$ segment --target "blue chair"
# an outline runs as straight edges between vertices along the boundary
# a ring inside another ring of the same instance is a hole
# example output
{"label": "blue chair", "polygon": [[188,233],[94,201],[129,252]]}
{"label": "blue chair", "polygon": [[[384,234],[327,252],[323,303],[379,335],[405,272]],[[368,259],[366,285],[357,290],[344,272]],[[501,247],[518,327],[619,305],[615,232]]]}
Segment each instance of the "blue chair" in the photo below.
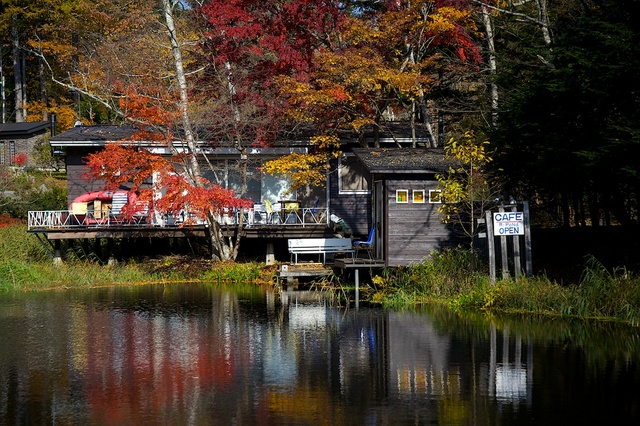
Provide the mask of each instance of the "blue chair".
{"label": "blue chair", "polygon": [[308,213],[311,217],[312,221],[312,223],[320,223],[321,221],[318,215],[317,214],[319,206],[320,199],[316,199],[314,203],[312,208],[310,208],[304,209],[305,220],[306,220],[306,216]]}
{"label": "blue chair", "polygon": [[374,239],[376,228],[374,227],[369,231],[368,237],[366,241],[360,240],[354,240],[353,245],[356,250],[356,257],[358,257],[359,250],[364,249],[366,250],[369,256],[369,259],[373,259],[372,248],[374,243]]}

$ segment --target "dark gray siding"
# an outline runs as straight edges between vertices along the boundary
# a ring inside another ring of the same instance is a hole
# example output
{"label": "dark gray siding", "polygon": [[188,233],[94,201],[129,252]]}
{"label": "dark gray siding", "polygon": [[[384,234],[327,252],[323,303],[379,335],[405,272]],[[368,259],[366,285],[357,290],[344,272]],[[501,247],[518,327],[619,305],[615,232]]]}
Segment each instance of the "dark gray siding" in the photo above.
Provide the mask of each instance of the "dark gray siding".
{"label": "dark gray siding", "polygon": [[[416,180],[390,179],[386,182],[387,216],[385,234],[386,245],[385,249],[387,265],[391,267],[407,265],[411,263],[419,263],[433,251],[454,244],[451,231],[441,221],[437,210],[438,204],[428,203],[428,190],[437,188],[437,182],[432,178],[428,180]],[[396,192],[399,188],[409,190],[409,203],[396,203]],[[425,190],[425,203],[412,203],[411,196],[413,190]]]}
{"label": "dark gray siding", "polygon": [[369,196],[356,196],[352,195],[348,197],[342,196],[332,199],[331,213],[343,219],[348,228],[354,237],[359,238],[363,238],[367,236],[371,221],[371,213],[370,200],[367,198],[357,199]]}
{"label": "dark gray siding", "polygon": [[330,213],[336,215],[344,220],[347,227],[355,237],[366,237],[368,233],[372,218],[371,198],[370,194],[339,194],[337,177],[329,180]]}
{"label": "dark gray siding", "polygon": [[66,156],[67,178],[68,200],[69,205],[76,197],[88,192],[103,190],[103,181],[88,181],[82,176],[88,170],[84,159],[89,153],[85,147],[81,149],[68,149]]}
{"label": "dark gray siding", "polygon": [[[5,150],[0,154],[0,158],[2,158],[2,164],[9,165],[14,165],[22,167],[31,166],[36,166],[37,164],[34,156],[35,154],[34,149],[38,142],[44,138],[41,134],[27,138],[4,139],[0,140],[0,148]],[[11,143],[14,143],[15,152],[13,154],[17,157],[21,154],[27,154],[27,161],[19,165],[15,163],[15,158],[12,158],[11,145]]]}

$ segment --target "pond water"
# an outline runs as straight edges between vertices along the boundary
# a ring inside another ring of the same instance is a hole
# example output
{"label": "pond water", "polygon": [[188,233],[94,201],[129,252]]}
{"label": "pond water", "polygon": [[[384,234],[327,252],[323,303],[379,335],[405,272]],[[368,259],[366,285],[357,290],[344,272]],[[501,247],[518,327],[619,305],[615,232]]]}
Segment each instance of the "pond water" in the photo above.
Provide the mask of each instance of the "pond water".
{"label": "pond water", "polygon": [[35,294],[0,295],[0,424],[123,425],[134,424],[307,425],[502,424],[640,424],[640,329],[612,324],[455,314],[441,308],[427,307],[403,311],[331,306],[317,293],[299,291],[278,293],[250,285],[232,289],[203,284],[180,284],[47,292]]}

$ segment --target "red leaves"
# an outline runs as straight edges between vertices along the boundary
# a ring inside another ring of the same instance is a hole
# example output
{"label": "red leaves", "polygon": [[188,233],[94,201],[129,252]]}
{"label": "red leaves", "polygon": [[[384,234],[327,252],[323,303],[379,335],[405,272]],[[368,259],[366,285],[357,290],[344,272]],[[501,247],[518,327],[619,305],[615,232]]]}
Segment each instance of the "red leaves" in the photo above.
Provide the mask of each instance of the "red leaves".
{"label": "red leaves", "polygon": [[4,215],[0,215],[0,228],[7,227],[16,226],[24,223],[24,220],[13,218],[8,215],[2,214]]}
{"label": "red leaves", "polygon": [[130,184],[132,191],[138,191],[146,181],[150,181],[155,171],[166,169],[173,170],[173,165],[162,157],[151,153],[146,149],[120,143],[107,144],[104,150],[87,156],[87,164],[89,171],[83,176],[88,179],[99,179],[105,182],[107,190],[117,189],[121,184]]}
{"label": "red leaves", "polygon": [[217,216],[238,208],[248,208],[252,205],[251,201],[236,198],[233,191],[225,189],[218,185],[213,185],[205,179],[201,178],[198,186],[192,186],[183,175],[162,172],[157,176],[156,183],[157,190],[161,190],[162,196],[154,201],[154,209],[161,212],[175,214],[181,211],[186,211],[195,216],[204,219],[210,214]]}
{"label": "red leaves", "polygon": [[291,76],[300,81],[307,81],[314,66],[314,53],[322,46],[327,44],[339,21],[338,2],[309,0],[213,0],[201,8],[200,12],[211,29],[208,38],[200,47],[204,61],[215,61],[221,69],[230,69],[226,77],[233,85],[234,103],[256,105],[271,117],[270,122],[275,124],[281,116],[282,99],[275,90],[274,81],[278,76]]}
{"label": "red leaves", "polygon": [[123,89],[124,93],[119,102],[121,110],[129,117],[133,117],[138,121],[151,125],[167,126],[168,124],[176,122],[179,117],[177,108],[169,108],[175,105],[177,101],[176,97],[167,91],[165,87],[159,87],[156,91],[150,90],[149,84],[144,87],[144,92],[139,91],[137,87],[130,85]]}
{"label": "red leaves", "polygon": [[338,2],[310,0],[213,0],[199,10],[213,29],[208,33],[211,43],[208,47],[214,49],[219,62],[244,62],[250,55],[259,53],[264,56],[260,60],[259,69],[290,73],[309,71],[314,50],[324,43],[327,35],[335,29],[339,20]]}
{"label": "red leaves", "polygon": [[13,158],[13,163],[17,165],[21,165],[25,164],[28,160],[28,156],[24,153],[20,153]]}
{"label": "red leaves", "polygon": [[89,169],[85,176],[86,178],[104,180],[106,190],[114,190],[122,186],[131,187],[130,192],[138,194],[135,200],[122,212],[129,217],[143,210],[147,213],[174,214],[185,211],[203,220],[207,218],[209,214],[220,215],[230,210],[243,207],[248,208],[253,203],[235,197],[234,192],[212,184],[202,177],[193,182],[178,172],[170,158],[151,153],[147,149],[119,143],[114,143],[106,146],[104,150],[87,156],[87,165]]}

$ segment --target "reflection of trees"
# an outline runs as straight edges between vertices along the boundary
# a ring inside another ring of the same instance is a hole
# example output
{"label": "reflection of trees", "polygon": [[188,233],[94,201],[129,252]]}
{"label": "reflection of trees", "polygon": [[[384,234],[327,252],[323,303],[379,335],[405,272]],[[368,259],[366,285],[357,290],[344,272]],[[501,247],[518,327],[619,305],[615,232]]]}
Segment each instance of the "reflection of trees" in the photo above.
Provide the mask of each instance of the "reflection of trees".
{"label": "reflection of trees", "polygon": [[[252,424],[267,419],[266,423],[396,424],[405,422],[514,423],[526,418],[549,420],[544,411],[567,396],[597,407],[598,401],[639,400],[638,390],[617,385],[621,377],[637,385],[637,331],[608,324],[592,326],[564,322],[459,314],[426,306],[414,312],[387,312],[375,309],[332,309],[317,293],[264,291],[253,285],[230,289],[197,285],[109,288],[84,293],[61,293],[29,298],[0,311],[0,338],[5,346],[0,352],[0,401],[0,418],[49,423],[141,423],[190,419],[192,423]],[[599,389],[613,389],[611,396],[603,395]]]}
{"label": "reflection of trees", "polygon": [[[628,361],[639,359],[638,331],[623,325],[599,322],[590,324],[583,321],[564,321],[539,317],[498,316],[479,313],[456,313],[438,306],[425,306],[420,309],[440,333],[456,337],[456,343],[451,349],[449,363],[464,365],[465,361],[461,354],[469,354],[472,371],[463,371],[463,399],[469,401],[471,409],[467,411],[467,418],[476,422],[483,418],[495,424],[498,418],[507,423],[535,417],[539,424],[557,423],[562,419],[571,423],[598,423],[594,414],[603,412],[597,408],[602,404],[625,401],[636,401],[640,395],[637,389],[626,389],[619,377],[628,377],[631,382],[640,383],[640,373],[635,364]],[[601,389],[606,389],[611,395],[603,395]]]}
{"label": "reflection of trees", "polygon": [[280,308],[281,328],[268,330],[269,344],[265,345],[264,361],[265,381],[265,397],[271,417],[275,423],[292,422],[299,423],[362,424],[367,415],[362,409],[386,397],[386,314],[380,311],[354,311],[331,309],[321,295],[301,292],[284,292],[281,296],[282,304]]}
{"label": "reflection of trees", "polygon": [[472,312],[456,313],[442,307],[434,306],[424,306],[420,310],[429,315],[438,329],[446,333],[463,336],[473,342],[480,342],[488,339],[493,325],[498,331],[509,330],[511,334],[525,336],[535,345],[547,346],[552,345],[570,346],[575,349],[583,351],[590,365],[602,367],[610,363],[623,366],[630,359],[640,359],[640,332],[638,328],[622,324],[602,321],[562,320],[530,315],[501,315]]}

